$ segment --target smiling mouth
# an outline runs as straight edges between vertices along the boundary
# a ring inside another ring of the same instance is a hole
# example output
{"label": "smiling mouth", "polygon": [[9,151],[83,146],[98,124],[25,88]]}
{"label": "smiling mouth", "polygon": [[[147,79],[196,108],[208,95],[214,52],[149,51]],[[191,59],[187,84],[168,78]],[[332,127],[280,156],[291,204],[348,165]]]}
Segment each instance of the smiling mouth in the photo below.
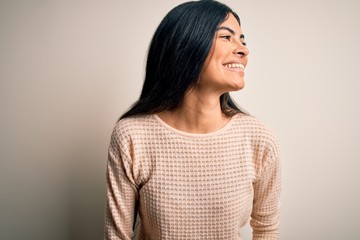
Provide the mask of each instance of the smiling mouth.
{"label": "smiling mouth", "polygon": [[244,70],[245,68],[246,67],[242,64],[240,63],[231,63],[227,64],[222,65],[226,68],[236,70]]}

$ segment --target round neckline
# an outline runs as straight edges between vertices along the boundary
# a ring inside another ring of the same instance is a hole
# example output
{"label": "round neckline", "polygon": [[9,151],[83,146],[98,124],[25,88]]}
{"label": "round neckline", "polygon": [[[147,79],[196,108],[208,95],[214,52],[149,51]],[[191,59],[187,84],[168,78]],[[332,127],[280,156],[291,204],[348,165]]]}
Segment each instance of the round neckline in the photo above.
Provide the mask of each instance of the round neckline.
{"label": "round neckline", "polygon": [[219,134],[225,131],[231,126],[235,119],[238,114],[235,115],[231,117],[229,121],[227,123],[217,130],[212,132],[206,133],[192,133],[183,131],[175,128],[171,126],[164,121],[163,121],[156,113],[152,115],[157,121],[157,122],[168,130],[176,134],[187,137],[194,138],[204,138],[214,136]]}

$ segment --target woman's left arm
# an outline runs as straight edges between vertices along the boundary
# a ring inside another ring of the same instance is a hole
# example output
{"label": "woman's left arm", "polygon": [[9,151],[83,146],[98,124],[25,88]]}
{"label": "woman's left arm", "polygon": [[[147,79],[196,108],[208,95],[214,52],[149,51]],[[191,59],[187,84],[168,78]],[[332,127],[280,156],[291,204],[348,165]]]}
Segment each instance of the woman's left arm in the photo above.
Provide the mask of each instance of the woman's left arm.
{"label": "woman's left arm", "polygon": [[253,230],[253,240],[279,240],[279,226],[280,204],[281,178],[280,157],[277,145],[269,149],[263,160],[264,166],[257,180],[253,183],[254,195],[253,209],[250,223]]}

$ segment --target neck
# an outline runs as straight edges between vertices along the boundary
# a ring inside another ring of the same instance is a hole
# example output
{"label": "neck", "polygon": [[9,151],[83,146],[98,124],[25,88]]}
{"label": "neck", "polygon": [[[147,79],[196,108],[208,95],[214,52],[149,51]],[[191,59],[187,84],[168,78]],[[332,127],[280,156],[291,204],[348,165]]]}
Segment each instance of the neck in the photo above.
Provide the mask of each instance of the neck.
{"label": "neck", "polygon": [[182,105],[173,111],[169,111],[158,114],[160,118],[168,124],[173,127],[179,130],[191,133],[209,133],[218,130],[224,126],[230,119],[222,113],[220,104],[219,95],[210,96],[208,95],[203,95],[190,91],[185,96]]}

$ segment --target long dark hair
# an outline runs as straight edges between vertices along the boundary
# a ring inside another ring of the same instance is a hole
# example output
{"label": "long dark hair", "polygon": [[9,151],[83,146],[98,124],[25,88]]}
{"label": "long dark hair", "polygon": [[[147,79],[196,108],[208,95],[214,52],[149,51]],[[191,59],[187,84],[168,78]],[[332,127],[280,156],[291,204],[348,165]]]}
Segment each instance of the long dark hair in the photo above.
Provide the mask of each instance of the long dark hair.
{"label": "long dark hair", "polygon": [[[131,116],[156,113],[167,110],[173,110],[179,106],[182,102],[186,91],[196,84],[199,78],[200,73],[211,48],[214,36],[218,26],[228,17],[229,13],[233,14],[240,24],[240,20],[237,14],[224,4],[211,0],[204,0],[187,2],[179,5],[170,11],[164,18],[155,32],[149,47],[146,68],[146,72],[145,79],[140,97],[127,112],[122,115],[119,120]],[[225,93],[220,96],[221,111],[227,116],[232,116],[239,112],[243,112],[232,99],[229,93]]]}

